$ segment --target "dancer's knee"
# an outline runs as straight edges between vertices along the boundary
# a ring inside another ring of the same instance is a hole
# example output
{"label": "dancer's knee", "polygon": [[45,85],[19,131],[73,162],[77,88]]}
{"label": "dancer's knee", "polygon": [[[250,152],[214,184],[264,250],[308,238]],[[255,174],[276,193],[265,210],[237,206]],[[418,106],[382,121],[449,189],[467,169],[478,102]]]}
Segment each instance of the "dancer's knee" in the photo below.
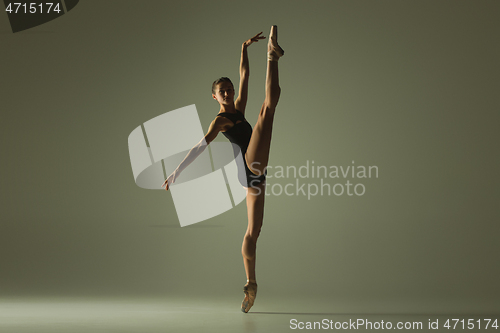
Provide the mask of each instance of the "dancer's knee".
{"label": "dancer's knee", "polygon": [[274,118],[275,110],[276,110],[277,100],[275,104],[271,101],[269,101],[266,99],[260,113],[260,116],[266,118],[264,119],[270,118]]}
{"label": "dancer's knee", "polygon": [[247,232],[244,237],[244,241],[250,244],[251,244],[255,245],[260,234],[260,230],[257,230],[253,231],[247,231]]}
{"label": "dancer's knee", "polygon": [[273,87],[272,93],[268,94],[266,97],[265,103],[267,107],[273,110],[275,109],[278,103],[280,96],[281,92],[281,88],[278,86],[274,88]]}
{"label": "dancer's knee", "polygon": [[265,103],[265,110],[266,108],[268,112],[272,112],[274,114],[276,108],[279,100],[279,96],[275,97],[266,98]]}
{"label": "dancer's knee", "polygon": [[243,257],[247,259],[252,260],[255,258],[256,254],[256,245],[257,237],[259,237],[248,233],[245,235],[242,249],[242,253]]}

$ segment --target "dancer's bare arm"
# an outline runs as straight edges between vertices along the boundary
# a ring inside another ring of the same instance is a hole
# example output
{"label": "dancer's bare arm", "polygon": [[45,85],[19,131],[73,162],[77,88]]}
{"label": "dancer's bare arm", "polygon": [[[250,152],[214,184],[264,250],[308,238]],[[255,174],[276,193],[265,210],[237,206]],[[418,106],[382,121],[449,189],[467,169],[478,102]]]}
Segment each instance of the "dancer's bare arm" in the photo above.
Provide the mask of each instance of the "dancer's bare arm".
{"label": "dancer's bare arm", "polygon": [[263,33],[262,32],[249,39],[242,44],[242,48],[240,66],[240,80],[238,97],[235,103],[236,109],[240,111],[244,114],[246,106],[248,94],[249,67],[249,63],[248,58],[247,49],[252,43],[257,42],[261,39],[265,39],[265,37],[260,35]]}
{"label": "dancer's bare arm", "polygon": [[161,186],[168,190],[170,185],[170,184],[174,183],[184,169],[190,164],[206,149],[207,145],[215,139],[219,132],[227,129],[228,125],[232,124],[230,120],[226,118],[218,116],[212,122],[205,136],[201,139],[199,143],[194,146],[189,152],[184,159],[169,177],[165,181]]}

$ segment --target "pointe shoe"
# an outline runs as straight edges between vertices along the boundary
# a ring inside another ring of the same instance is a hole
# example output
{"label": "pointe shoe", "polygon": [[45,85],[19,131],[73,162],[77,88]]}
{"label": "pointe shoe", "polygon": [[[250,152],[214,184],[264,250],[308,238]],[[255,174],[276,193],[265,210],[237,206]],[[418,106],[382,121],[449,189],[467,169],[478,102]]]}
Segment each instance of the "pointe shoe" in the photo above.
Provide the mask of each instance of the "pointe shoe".
{"label": "pointe shoe", "polygon": [[278,26],[274,25],[271,27],[271,31],[269,36],[268,45],[268,61],[278,61],[279,58],[284,55],[284,50],[278,45],[277,40],[277,27]]}
{"label": "pointe shoe", "polygon": [[247,313],[253,305],[256,297],[257,289],[257,284],[253,282],[247,282],[243,289],[244,293],[245,293],[245,297],[242,303],[241,308],[242,312]]}

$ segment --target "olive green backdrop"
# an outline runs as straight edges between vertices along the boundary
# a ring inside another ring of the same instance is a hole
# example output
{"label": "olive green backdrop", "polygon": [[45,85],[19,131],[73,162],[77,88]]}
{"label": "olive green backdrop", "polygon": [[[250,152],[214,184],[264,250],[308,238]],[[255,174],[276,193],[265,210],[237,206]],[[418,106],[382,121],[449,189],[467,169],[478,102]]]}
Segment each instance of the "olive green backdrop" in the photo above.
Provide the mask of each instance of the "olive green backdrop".
{"label": "olive green backdrop", "polygon": [[[262,30],[267,37],[271,24],[279,25],[279,41],[286,53],[279,63],[282,94],[275,119],[270,165],[298,167],[310,163],[326,166],[378,166],[378,179],[326,179],[330,184],[350,182],[365,185],[365,195],[267,196],[264,226],[258,244],[257,273],[261,298],[283,299],[288,306],[334,302],[351,304],[350,309],[369,311],[446,311],[497,312],[499,308],[499,156],[498,149],[500,50],[498,42],[500,2],[490,1],[81,1],[72,11],[55,20],[22,32],[12,34],[6,14],[0,14],[1,148],[0,297],[65,296],[135,296],[232,298],[238,304],[245,279],[240,250],[246,223],[246,204],[191,227],[180,228],[170,192],[139,189],[134,182],[128,152],[127,137],[134,128],[157,115],[195,103],[205,132],[219,108],[210,93],[212,80],[224,75],[237,81],[241,43]],[[264,97],[266,42],[262,41],[248,48],[251,72],[247,118],[254,125]],[[294,178],[269,179],[270,185],[296,183]],[[317,178],[299,180],[308,184],[321,184]]]}

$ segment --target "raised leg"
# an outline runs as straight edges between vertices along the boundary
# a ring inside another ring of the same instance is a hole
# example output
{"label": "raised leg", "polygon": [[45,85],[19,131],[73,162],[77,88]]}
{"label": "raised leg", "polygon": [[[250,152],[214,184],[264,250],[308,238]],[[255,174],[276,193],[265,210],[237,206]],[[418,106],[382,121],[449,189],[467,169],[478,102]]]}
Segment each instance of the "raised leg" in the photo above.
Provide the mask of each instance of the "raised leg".
{"label": "raised leg", "polygon": [[258,175],[263,174],[268,164],[274,117],[275,110],[280,96],[281,90],[279,85],[278,64],[279,57],[283,55],[283,51],[277,43],[277,27],[273,26],[269,37],[268,48],[268,56],[266,78],[266,97],[259,114],[257,122],[254,127],[251,139],[245,156],[249,167],[251,171]]}

